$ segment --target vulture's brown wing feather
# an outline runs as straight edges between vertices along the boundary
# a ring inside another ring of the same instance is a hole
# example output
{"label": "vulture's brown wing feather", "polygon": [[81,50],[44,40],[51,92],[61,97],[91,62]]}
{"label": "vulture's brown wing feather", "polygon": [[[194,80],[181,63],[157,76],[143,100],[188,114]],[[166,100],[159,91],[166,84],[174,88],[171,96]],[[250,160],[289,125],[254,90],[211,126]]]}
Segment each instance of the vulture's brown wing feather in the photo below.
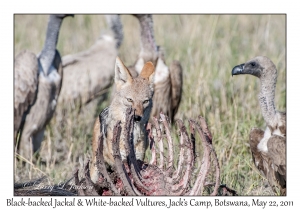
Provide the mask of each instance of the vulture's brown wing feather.
{"label": "vulture's brown wing feather", "polygon": [[164,50],[160,47],[159,46],[158,56],[159,56],[156,63],[155,64],[155,73],[154,86],[153,105],[151,113],[151,116],[159,117],[161,112],[162,113],[166,114],[169,118],[173,119],[172,114],[171,87],[172,89],[170,78],[170,71],[168,67],[165,62],[164,55]]}
{"label": "vulture's brown wing feather", "polygon": [[75,101],[79,100],[80,104],[85,104],[102,94],[111,86],[112,79],[114,74],[114,69],[115,59],[117,55],[117,51],[114,40],[107,40],[103,38],[99,38],[93,46],[89,49],[83,52],[73,55],[67,55],[62,58],[63,68],[63,81],[61,90],[59,98],[59,103],[62,103],[70,101]]}
{"label": "vulture's brown wing feather", "polygon": [[257,146],[260,141],[263,137],[264,135],[264,131],[260,129],[256,128],[253,128],[250,133],[249,140],[250,148],[252,155],[253,161],[258,170],[265,176],[266,172],[266,170],[264,166],[264,161],[263,157],[261,153],[258,149]]}
{"label": "vulture's brown wing feather", "polygon": [[172,115],[172,122],[174,122],[174,120],[175,114],[176,114],[181,100],[182,92],[183,77],[182,72],[182,67],[179,61],[173,61],[169,68],[170,72],[171,88],[172,86],[171,93],[172,97],[171,100],[172,106],[171,108],[172,112],[171,117]]}
{"label": "vulture's brown wing feather", "polygon": [[268,154],[272,164],[272,168],[274,169],[274,174],[276,182],[275,183],[280,185],[278,186],[280,189],[281,195],[285,194],[286,186],[286,138],[277,135],[273,135],[269,140],[267,145],[268,147]]}
{"label": "vulture's brown wing feather", "polygon": [[15,64],[14,87],[14,128],[15,134],[19,130],[25,115],[28,111],[30,107],[34,102],[36,98],[37,93],[38,81],[38,72],[39,68],[38,61],[36,55],[26,50],[18,54],[15,60]]}
{"label": "vulture's brown wing feather", "polygon": [[281,136],[275,135],[273,135],[269,140],[267,145],[268,147],[268,152],[269,156],[272,160],[273,163],[277,166],[285,166],[286,164],[286,138]]}

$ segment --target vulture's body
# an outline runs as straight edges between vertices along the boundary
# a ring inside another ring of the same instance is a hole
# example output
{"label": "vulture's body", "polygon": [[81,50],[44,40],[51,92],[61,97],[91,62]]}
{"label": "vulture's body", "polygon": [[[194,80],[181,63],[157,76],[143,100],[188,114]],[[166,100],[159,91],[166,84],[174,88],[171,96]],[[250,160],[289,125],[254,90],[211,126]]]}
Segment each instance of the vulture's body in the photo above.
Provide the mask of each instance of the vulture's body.
{"label": "vulture's body", "polygon": [[255,165],[258,169],[267,179],[274,192],[281,195],[286,195],[286,113],[280,112],[275,109],[274,99],[275,97],[275,91],[277,76],[277,69],[271,60],[267,57],[259,56],[243,64],[234,67],[232,71],[232,75],[245,74],[250,74],[259,78],[261,82],[261,90],[259,94],[259,102],[261,107],[261,111],[267,126],[265,131],[254,127],[250,132],[249,141],[253,159]]}
{"label": "vulture's body", "polygon": [[129,68],[133,77],[136,77],[146,62],[150,61],[154,64],[155,68],[154,88],[153,105],[151,113],[151,117],[159,117],[159,113],[165,113],[174,123],[174,118],[179,106],[181,98],[182,90],[182,68],[179,61],[173,61],[169,68],[166,64],[163,51],[156,45],[154,37],[153,24],[152,15],[134,15],[139,21],[141,29],[141,50],[139,54],[138,58],[134,65]]}
{"label": "vulture's body", "polygon": [[15,138],[17,137],[17,133],[20,132],[20,152],[21,156],[27,159],[31,158],[32,153],[38,150],[42,141],[45,128],[46,125],[51,119],[55,109],[60,89],[62,78],[62,71],[61,58],[59,53],[56,49],[56,46],[60,27],[63,19],[67,15],[50,15],[48,25],[46,38],[44,48],[38,57],[28,51],[24,51],[17,55],[15,62],[15,91],[14,114],[15,123],[14,126]]}
{"label": "vulture's body", "polygon": [[112,81],[114,74],[114,68],[115,60],[118,54],[118,49],[122,42],[123,36],[122,24],[119,15],[107,15],[106,17],[108,24],[114,34],[102,34],[91,47],[84,51],[74,54],[67,55],[62,58],[64,73],[64,78],[61,93],[59,99],[59,105],[66,105],[69,103],[79,103],[79,105],[84,105],[101,95],[112,85]]}

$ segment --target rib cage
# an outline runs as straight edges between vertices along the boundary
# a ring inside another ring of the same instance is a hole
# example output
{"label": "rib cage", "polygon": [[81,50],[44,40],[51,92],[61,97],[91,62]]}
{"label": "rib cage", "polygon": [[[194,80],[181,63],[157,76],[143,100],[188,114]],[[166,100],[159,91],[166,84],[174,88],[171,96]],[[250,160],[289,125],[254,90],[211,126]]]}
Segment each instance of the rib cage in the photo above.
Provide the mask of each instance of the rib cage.
{"label": "rib cage", "polygon": [[[85,179],[79,181],[78,176],[78,172],[75,173],[75,184],[79,185],[83,183],[88,186],[94,186],[94,190],[89,192],[82,190],[78,191],[78,195],[127,195],[131,196],[150,195],[203,195],[205,187],[214,186],[210,195],[217,195],[220,184],[220,170],[216,153],[212,144],[212,137],[205,121],[203,117],[199,117],[200,124],[193,120],[189,120],[190,132],[190,136],[186,128],[181,120],[177,121],[180,135],[179,158],[176,169],[174,166],[175,161],[174,154],[174,144],[170,129],[168,120],[165,115],[160,114],[160,119],[153,118],[153,125],[148,124],[147,128],[150,142],[151,159],[149,163],[143,162],[138,162],[135,157],[131,136],[133,129],[133,122],[134,112],[128,108],[126,115],[126,139],[128,139],[125,146],[128,159],[124,162],[122,162],[119,149],[119,144],[121,128],[120,123],[117,123],[114,128],[113,143],[113,154],[115,161],[115,165],[112,169],[112,172],[106,168],[103,156],[103,139],[102,134],[99,138],[99,144],[97,154],[97,165],[100,177],[97,183],[92,182],[89,175],[89,162],[85,167]],[[196,167],[195,146],[194,142],[196,133],[200,134],[201,142],[203,149],[203,156],[198,168]],[[213,184],[208,182],[208,174],[213,173],[214,180]],[[163,138],[167,139],[168,150],[164,150]],[[229,188],[222,186],[223,191],[231,192]],[[157,135],[152,136],[154,129]],[[165,136],[160,128],[163,127]],[[158,124],[161,120],[162,125]],[[160,155],[156,156],[157,152]]]}

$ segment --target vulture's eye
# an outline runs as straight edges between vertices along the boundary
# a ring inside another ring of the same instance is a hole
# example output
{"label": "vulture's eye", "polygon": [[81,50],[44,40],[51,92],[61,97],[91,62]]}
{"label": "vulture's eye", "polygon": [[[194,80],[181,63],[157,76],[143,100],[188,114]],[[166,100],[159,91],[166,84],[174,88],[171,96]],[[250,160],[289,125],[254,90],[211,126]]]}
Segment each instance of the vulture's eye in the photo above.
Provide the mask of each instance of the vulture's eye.
{"label": "vulture's eye", "polygon": [[255,67],[256,65],[256,63],[254,62],[252,62],[250,63],[252,67]]}

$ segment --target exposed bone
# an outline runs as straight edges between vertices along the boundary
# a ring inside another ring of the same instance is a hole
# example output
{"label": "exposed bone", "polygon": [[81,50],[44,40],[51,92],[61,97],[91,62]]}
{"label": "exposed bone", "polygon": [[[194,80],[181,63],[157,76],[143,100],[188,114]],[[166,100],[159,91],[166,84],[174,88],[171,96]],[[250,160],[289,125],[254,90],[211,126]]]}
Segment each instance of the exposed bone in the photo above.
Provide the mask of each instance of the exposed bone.
{"label": "exposed bone", "polygon": [[153,165],[156,165],[157,164],[156,159],[156,147],[154,139],[154,136],[152,134],[152,126],[149,122],[147,125],[146,131],[147,130],[149,142],[150,142],[151,158],[150,162],[148,163]]}
{"label": "exposed bone", "polygon": [[113,149],[113,155],[115,163],[115,167],[117,170],[118,174],[120,178],[123,183],[125,190],[128,195],[136,195],[136,194],[133,189],[132,184],[128,175],[122,162],[121,156],[119,148],[119,144],[121,129],[120,122],[119,122],[114,126],[113,133],[113,137],[112,141]]}
{"label": "exposed bone", "polygon": [[[133,126],[134,112],[130,111],[132,110],[127,110],[126,113],[126,122],[128,122],[125,126],[125,139],[129,140],[128,141],[124,141],[125,145],[126,154],[129,160],[129,164],[131,171],[132,177],[135,183],[142,193],[144,193],[149,190],[148,188],[143,185],[142,181],[144,181],[140,174],[140,169],[139,169],[137,161],[135,157],[135,153],[133,143],[133,139],[131,134],[133,133]],[[141,194],[141,193],[137,192],[136,192],[138,195]]]}
{"label": "exposed bone", "polygon": [[158,140],[157,140],[159,144],[159,151],[160,163],[159,168],[162,169],[163,169],[164,163],[164,156],[163,154],[164,152],[162,138],[161,130],[160,129],[157,118],[153,117],[153,121],[155,125],[156,131],[156,135]]}
{"label": "exposed bone", "polygon": [[214,159],[213,161],[216,171],[216,182],[214,190],[212,194],[210,195],[217,195],[218,191],[218,187],[220,184],[220,169],[218,159],[216,153],[212,144],[212,136],[208,128],[208,126],[204,118],[200,116],[199,117],[200,125],[204,134],[205,137],[211,150],[212,155]]}
{"label": "exposed bone", "polygon": [[[180,174],[182,171],[183,166],[184,162],[184,151],[185,153],[184,147],[184,143],[185,137],[182,130],[181,129],[180,142],[180,149],[179,158],[178,167],[176,172],[174,176],[172,177],[175,182],[176,182],[180,181],[178,179],[180,178]],[[179,127],[182,128],[183,124],[184,123],[180,120],[177,121]]]}
{"label": "exposed bone", "polygon": [[[188,190],[188,182],[190,178],[193,166],[194,166],[193,157],[193,153],[191,145],[192,145],[185,128],[181,120],[179,120],[178,123],[180,127],[181,136],[180,141],[181,146],[181,150],[182,152],[185,145],[186,149],[186,153],[187,157],[183,159],[184,154],[183,153],[181,154],[177,171],[176,175],[173,178],[172,176],[174,185],[173,184],[172,189],[173,195],[181,195],[186,191]],[[180,178],[179,173],[181,172],[181,168],[183,164],[184,165],[186,165],[185,173],[184,174],[181,179],[180,181]],[[185,162],[182,161],[186,160]],[[181,166],[180,163],[181,165],[180,161],[182,164]]]}
{"label": "exposed bone", "polygon": [[168,156],[169,158],[168,157],[167,169],[168,175],[171,174],[173,166],[173,142],[169,128],[169,125],[167,120],[164,114],[160,114],[161,120],[162,118],[163,125],[164,125],[167,137],[168,145]]}
{"label": "exposed bone", "polygon": [[198,175],[194,185],[190,193],[190,195],[195,195],[202,194],[203,192],[204,185],[206,176],[210,166],[210,156],[211,150],[210,150],[208,142],[205,136],[200,127],[195,121],[191,120],[190,119],[190,123],[192,123],[198,132],[200,136],[200,138],[204,147],[204,152],[203,157],[201,162],[200,171]]}

